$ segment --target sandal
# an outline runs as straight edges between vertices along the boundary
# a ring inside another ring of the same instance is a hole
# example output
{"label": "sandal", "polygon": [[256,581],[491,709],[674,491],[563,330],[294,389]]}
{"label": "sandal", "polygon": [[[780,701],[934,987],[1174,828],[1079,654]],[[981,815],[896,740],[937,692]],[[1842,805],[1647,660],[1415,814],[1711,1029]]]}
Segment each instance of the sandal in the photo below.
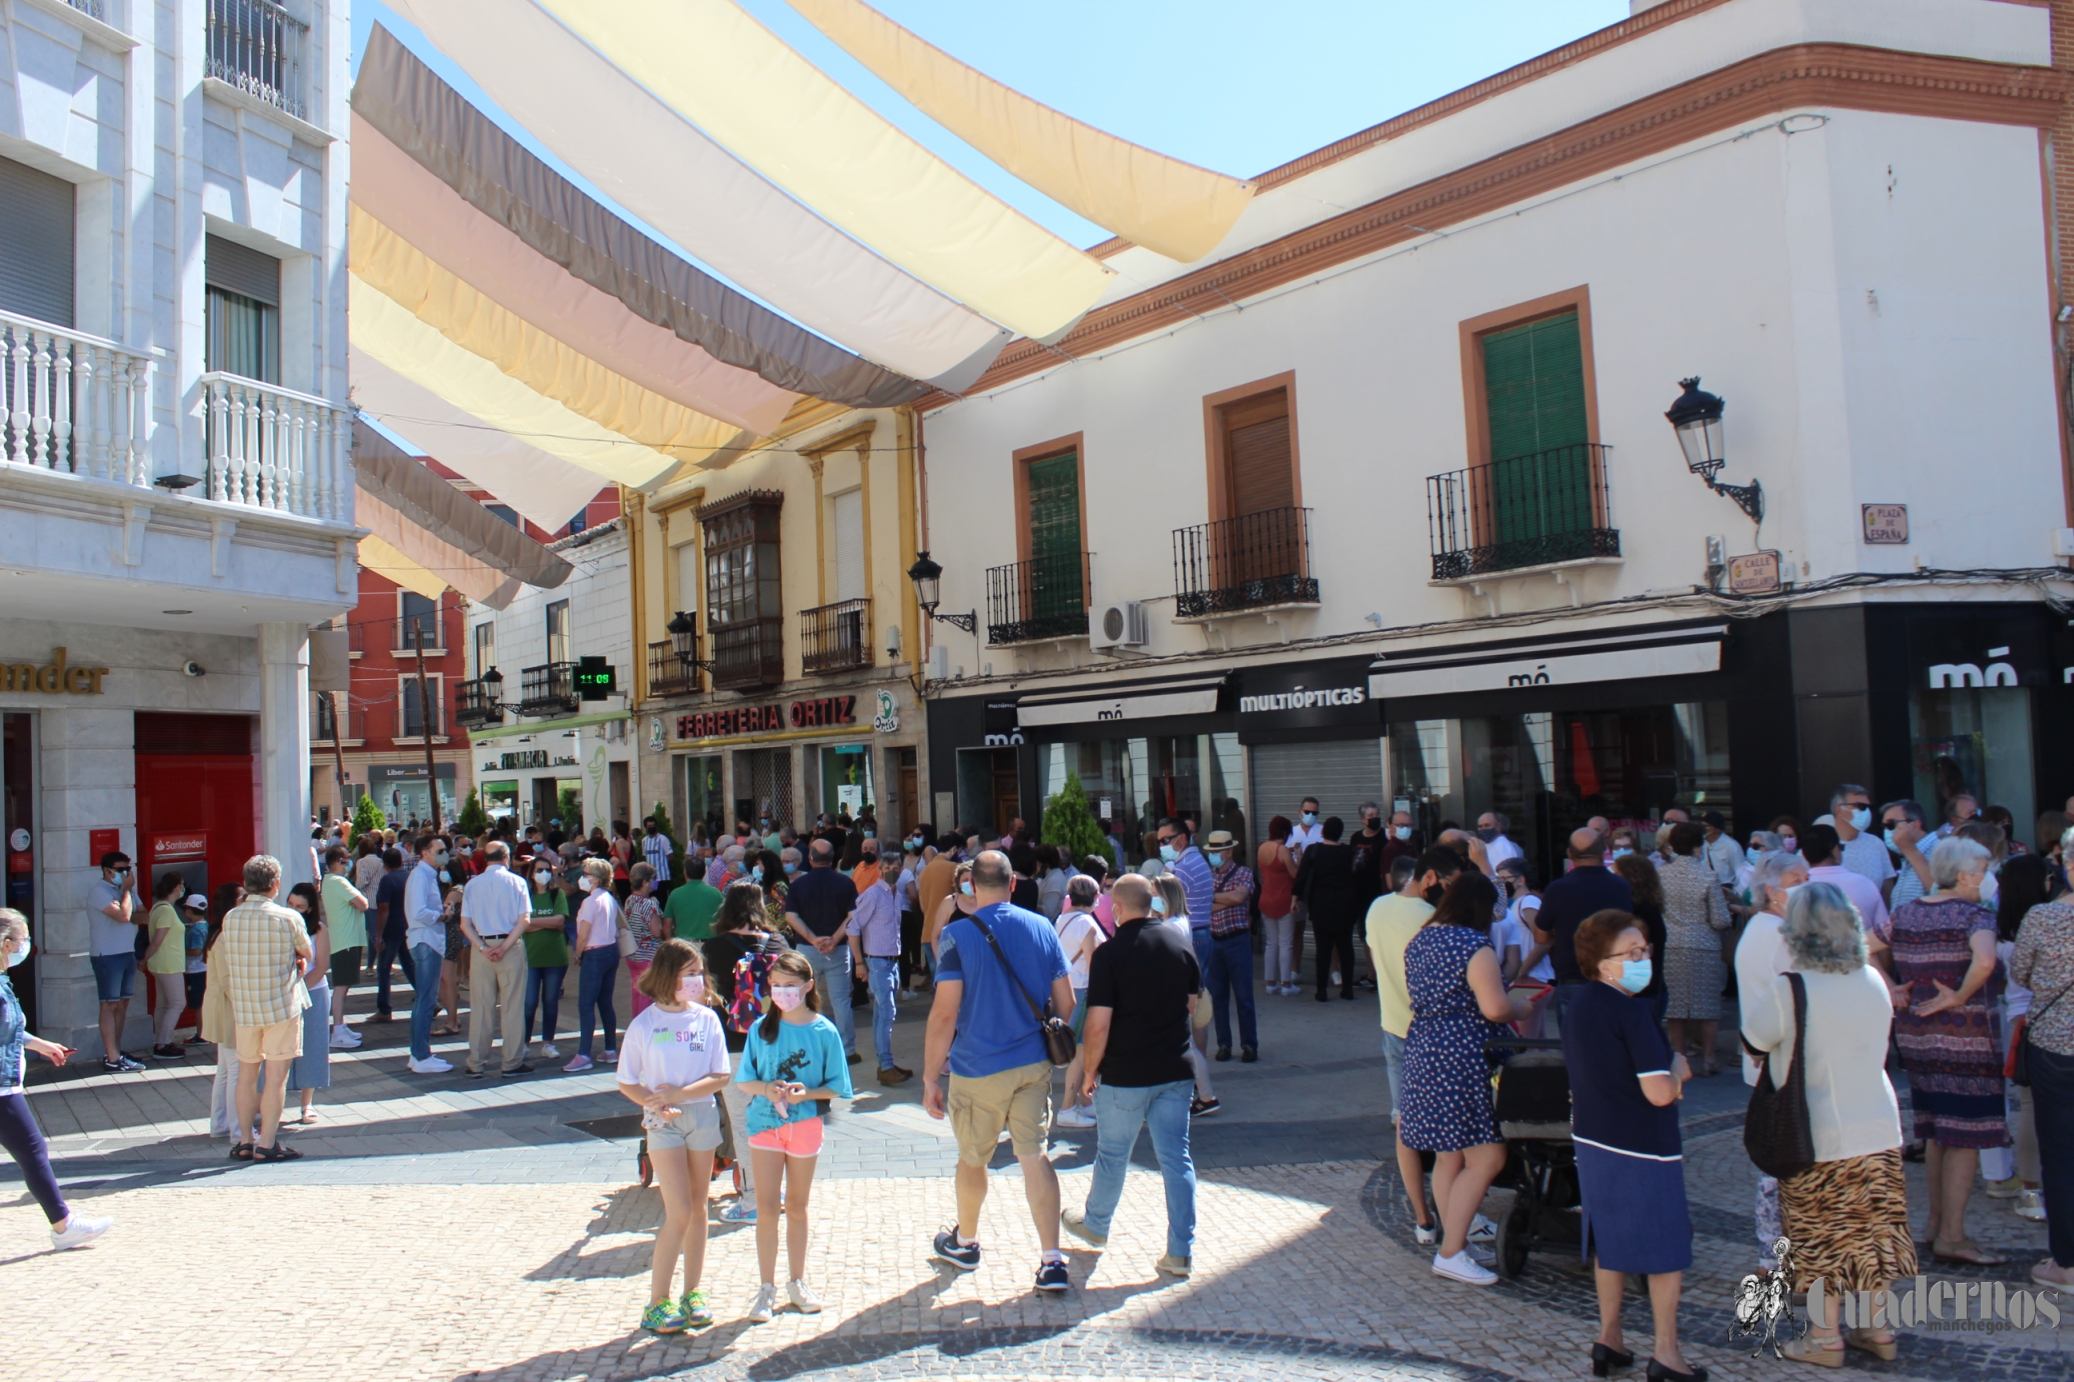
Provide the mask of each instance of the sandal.
{"label": "sandal", "polygon": [[1781,1355],[1786,1359],[1831,1368],[1840,1368],[1844,1366],[1845,1350],[1842,1340],[1836,1340],[1836,1348],[1826,1347],[1824,1342],[1810,1335],[1788,1340],[1779,1346]]}
{"label": "sandal", "polygon": [[1969,1238],[1949,1243],[1932,1243],[1932,1255],[1935,1260],[1955,1264],[1988,1267],[2006,1265],[2008,1259],[1982,1249]]}
{"label": "sandal", "polygon": [[277,1142],[273,1147],[255,1147],[252,1158],[259,1162],[290,1161],[303,1158],[304,1154],[295,1148],[283,1146]]}
{"label": "sandal", "polygon": [[251,1143],[237,1143],[231,1148],[228,1159],[236,1161],[252,1161],[255,1157],[255,1145]]}
{"label": "sandal", "polygon": [[1843,1336],[1847,1345],[1870,1353],[1884,1361],[1895,1361],[1898,1356],[1898,1347],[1895,1339],[1891,1333],[1884,1339],[1875,1338],[1873,1331],[1865,1329],[1849,1329]]}

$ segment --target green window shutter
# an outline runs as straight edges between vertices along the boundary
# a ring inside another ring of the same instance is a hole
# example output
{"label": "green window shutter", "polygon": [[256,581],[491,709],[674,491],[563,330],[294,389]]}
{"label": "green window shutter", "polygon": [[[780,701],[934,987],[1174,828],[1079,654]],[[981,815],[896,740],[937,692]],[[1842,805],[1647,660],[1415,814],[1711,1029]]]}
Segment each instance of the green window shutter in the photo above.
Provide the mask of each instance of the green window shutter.
{"label": "green window shutter", "polygon": [[1591,469],[1579,317],[1573,311],[1488,334],[1482,340],[1491,466],[1482,478],[1493,530],[1487,539],[1500,544],[1538,539],[1592,528]]}
{"label": "green window shutter", "polygon": [[1075,452],[1031,462],[1026,470],[1031,562],[1026,605],[1033,617],[1042,618],[1071,614],[1084,609],[1078,456]]}

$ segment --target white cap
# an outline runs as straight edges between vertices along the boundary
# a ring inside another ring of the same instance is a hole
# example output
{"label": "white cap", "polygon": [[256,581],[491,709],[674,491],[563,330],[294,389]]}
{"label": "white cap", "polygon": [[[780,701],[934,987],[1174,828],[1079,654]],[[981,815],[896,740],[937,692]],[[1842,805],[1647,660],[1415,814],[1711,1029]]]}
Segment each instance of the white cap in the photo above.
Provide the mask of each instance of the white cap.
{"label": "white cap", "polygon": [[206,911],[209,905],[208,900],[204,895],[196,893],[187,895],[184,900],[184,905],[190,908]]}

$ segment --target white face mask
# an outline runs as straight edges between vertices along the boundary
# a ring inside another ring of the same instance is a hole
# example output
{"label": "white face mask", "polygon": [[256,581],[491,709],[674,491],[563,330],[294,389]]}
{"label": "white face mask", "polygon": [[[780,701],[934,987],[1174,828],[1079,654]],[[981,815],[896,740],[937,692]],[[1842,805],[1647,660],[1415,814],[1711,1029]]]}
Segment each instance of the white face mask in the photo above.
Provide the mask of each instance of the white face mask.
{"label": "white face mask", "polygon": [[548,871],[538,871],[532,877],[537,890],[546,891],[550,885],[551,875]]}
{"label": "white face mask", "polygon": [[580,880],[579,884],[580,890],[587,893],[595,890],[596,885],[593,879],[589,875],[584,875]]}
{"label": "white face mask", "polygon": [[7,967],[11,968],[19,965],[26,961],[32,951],[32,941],[26,935],[18,946],[10,951],[7,958]]}
{"label": "white face mask", "polygon": [[773,986],[770,991],[773,1003],[783,1012],[790,1012],[799,1008],[805,1000],[805,991],[801,986]]}
{"label": "white face mask", "polygon": [[704,1001],[706,980],[704,974],[689,974],[682,977],[677,990],[679,1001],[692,1004],[698,1004]]}
{"label": "white face mask", "polygon": [[1999,898],[1999,884],[1997,875],[1991,871],[1983,876],[1979,888],[1980,901],[1983,905],[1992,908],[1996,906]]}

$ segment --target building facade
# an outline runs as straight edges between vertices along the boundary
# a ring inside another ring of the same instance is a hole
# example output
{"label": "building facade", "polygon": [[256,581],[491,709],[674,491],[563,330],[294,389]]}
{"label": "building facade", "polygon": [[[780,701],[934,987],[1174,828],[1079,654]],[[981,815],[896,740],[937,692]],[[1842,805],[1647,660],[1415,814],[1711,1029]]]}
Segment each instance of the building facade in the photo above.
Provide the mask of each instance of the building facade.
{"label": "building facade", "polygon": [[[205,889],[236,880],[243,859],[262,848],[280,857],[291,879],[309,875],[308,631],[357,599],[355,486],[349,452],[344,267],[349,16],[346,4],[307,0],[290,7],[223,0],[71,4],[7,0],[0,143],[0,536],[10,555],[1,581],[0,798],[6,802],[7,904],[29,914],[36,951],[12,976],[40,1033],[99,1054],[87,897],[101,853],[118,848],[135,860],[141,888],[171,868]],[[146,1006],[141,989],[130,1010],[131,1040],[141,1039]]]}
{"label": "building facade", "polygon": [[965,398],[925,401],[927,543],[943,568],[943,609],[981,611],[974,637],[937,625],[929,686],[931,767],[965,822],[1032,820],[1071,770],[1128,837],[1170,811],[1234,826],[1251,842],[1308,794],[1350,823],[1363,800],[1411,810],[1426,831],[1498,809],[1544,871],[1569,830],[1595,814],[1652,828],[1666,809],[1721,810],[1739,832],[1821,812],[1843,780],[1936,809],[1962,789],[2009,808],[2023,827],[2074,787],[2074,757],[2048,729],[2074,693],[2074,644],[2055,609],[2074,544],[2057,373],[2051,138],[2070,96],[2047,6],[1960,0],[1895,7],[1866,0],[1668,0],[1576,43],[1262,175],[1254,203],[1212,259],[1185,267],[1125,244],[1103,246],[1124,285],[1054,348],[1017,342]]}

